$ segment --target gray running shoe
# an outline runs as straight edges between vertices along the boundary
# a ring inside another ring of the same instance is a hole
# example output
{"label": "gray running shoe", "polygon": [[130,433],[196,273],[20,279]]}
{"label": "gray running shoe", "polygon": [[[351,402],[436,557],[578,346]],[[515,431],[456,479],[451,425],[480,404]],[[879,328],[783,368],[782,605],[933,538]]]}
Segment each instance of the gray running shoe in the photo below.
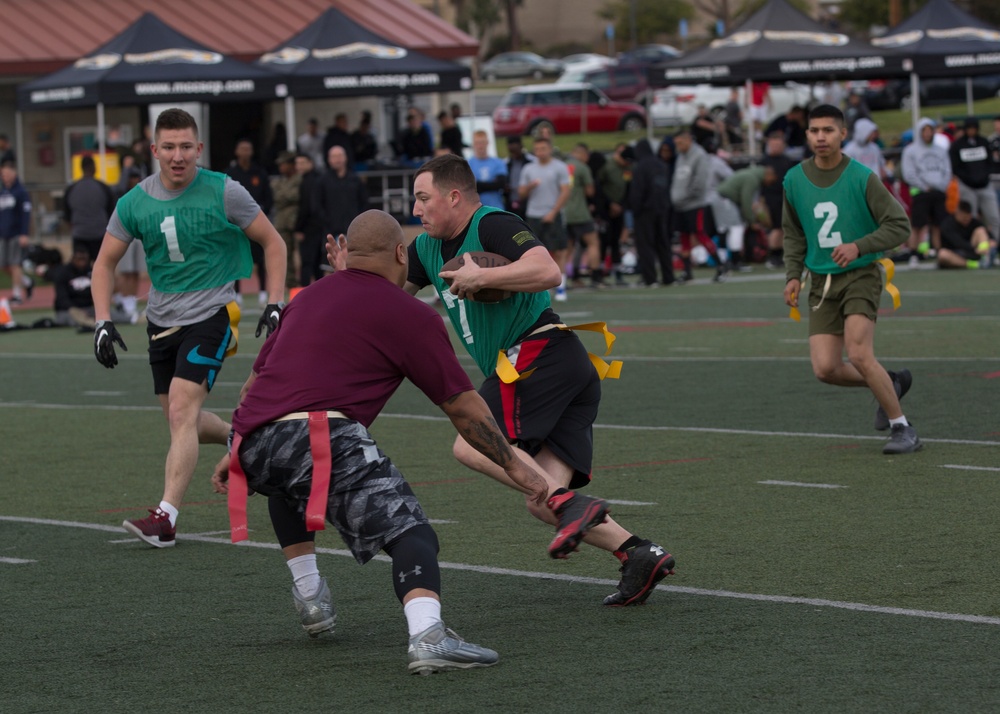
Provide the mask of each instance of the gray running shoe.
{"label": "gray running shoe", "polygon": [[913,426],[899,424],[892,426],[890,438],[883,448],[883,454],[904,454],[916,452],[922,448],[922,444]]}
{"label": "gray running shoe", "polygon": [[498,655],[495,651],[465,641],[453,631],[446,628],[441,621],[426,630],[410,638],[408,652],[409,663],[408,668],[411,674],[427,675],[449,670],[492,666],[498,662]]}
{"label": "gray running shoe", "polygon": [[325,632],[333,632],[336,616],[331,594],[325,578],[322,578],[320,589],[313,598],[306,600],[300,595],[296,587],[292,585],[292,592],[295,606],[303,628],[309,636],[314,638]]}
{"label": "gray running shoe", "polygon": [[[900,399],[908,392],[912,384],[912,375],[908,369],[904,369],[897,372],[887,371],[893,383],[897,397]],[[890,425],[888,416],[880,404],[876,412],[874,428],[879,431],[884,431],[888,429]]]}

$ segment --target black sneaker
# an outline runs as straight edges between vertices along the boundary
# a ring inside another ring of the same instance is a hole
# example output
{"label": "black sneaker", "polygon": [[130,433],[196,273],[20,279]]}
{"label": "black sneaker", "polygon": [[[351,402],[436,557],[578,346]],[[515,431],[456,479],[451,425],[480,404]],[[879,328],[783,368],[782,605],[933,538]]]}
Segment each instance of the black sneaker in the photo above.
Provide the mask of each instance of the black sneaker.
{"label": "black sneaker", "polygon": [[570,492],[550,497],[548,505],[558,518],[557,534],[547,549],[552,558],[566,558],[577,549],[580,542],[589,530],[604,521],[609,511],[608,505],[604,500],[579,494]]}
{"label": "black sneaker", "polygon": [[922,449],[922,444],[913,426],[909,425],[898,424],[892,426],[891,434],[889,440],[885,445],[883,449],[883,454],[893,455],[913,453]]}
{"label": "black sneaker", "polygon": [[[903,369],[898,372],[888,371],[889,376],[892,380],[897,397],[900,399],[908,392],[912,384],[912,373],[907,369]],[[884,431],[888,429],[890,425],[888,416],[880,404],[876,411],[874,428],[879,431]]]}
{"label": "black sneaker", "polygon": [[621,571],[622,575],[616,592],[606,597],[602,603],[606,606],[620,607],[643,604],[658,582],[665,577],[674,573],[675,558],[662,547],[652,543],[645,543],[614,554],[622,561]]}

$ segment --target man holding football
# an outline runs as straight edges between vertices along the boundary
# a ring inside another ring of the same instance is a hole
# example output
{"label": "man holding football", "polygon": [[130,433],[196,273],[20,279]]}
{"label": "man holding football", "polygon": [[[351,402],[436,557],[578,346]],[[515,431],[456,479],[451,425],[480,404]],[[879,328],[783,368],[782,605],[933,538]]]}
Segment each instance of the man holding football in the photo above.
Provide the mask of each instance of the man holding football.
{"label": "man holding football", "polygon": [[[548,549],[553,558],[566,558],[582,541],[612,553],[622,562],[619,588],[604,600],[604,605],[621,606],[643,603],[657,583],[673,571],[674,559],[665,549],[632,534],[608,517],[607,502],[571,491],[589,483],[593,449],[592,427],[597,415],[601,394],[600,378],[581,341],[551,308],[548,290],[561,283],[560,269],[520,217],[480,204],[474,175],[465,160],[456,156],[440,156],[424,164],[415,174],[413,214],[426,230],[409,247],[409,272],[404,289],[413,294],[426,285],[434,286],[467,350],[487,377],[479,390],[508,440],[517,448],[519,455],[546,479],[549,489],[547,504],[527,502],[529,513],[558,530]],[[452,450],[460,462],[513,488],[517,485],[459,435]],[[471,259],[456,270],[442,270],[445,264],[458,255],[475,251],[493,252],[511,261],[506,265],[484,269]],[[498,303],[475,302],[476,293],[488,287],[514,293]],[[343,266],[343,257],[335,241],[328,240],[328,254],[335,267]]]}

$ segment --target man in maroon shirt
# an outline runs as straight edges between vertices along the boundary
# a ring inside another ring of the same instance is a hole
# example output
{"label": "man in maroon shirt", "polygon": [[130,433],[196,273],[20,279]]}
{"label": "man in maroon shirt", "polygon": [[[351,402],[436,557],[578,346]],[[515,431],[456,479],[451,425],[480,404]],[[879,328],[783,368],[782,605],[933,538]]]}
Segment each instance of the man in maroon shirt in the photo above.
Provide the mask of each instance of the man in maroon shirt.
{"label": "man in maroon shirt", "polygon": [[[497,652],[463,641],[445,628],[440,616],[438,541],[417,499],[399,471],[379,449],[367,429],[405,377],[442,408],[460,434],[497,465],[538,504],[544,503],[548,489],[540,476],[516,456],[457,360],[443,322],[437,312],[401,290],[408,273],[408,255],[400,225],[389,215],[373,209],[353,220],[348,231],[347,251],[348,268],[308,286],[286,307],[278,330],[265,343],[241,392],[241,402],[233,416],[233,449],[239,459],[224,458],[212,479],[218,492],[227,492],[233,475],[232,504],[244,473],[248,487],[269,497],[269,515],[294,579],[293,596],[304,629],[312,636],[333,629],[335,615],[329,588],[316,567],[314,531],[323,527],[323,516],[334,524],[360,565],[383,549],[393,560],[393,587],[404,608],[410,634],[409,669],[413,674],[494,665]],[[245,527],[234,521],[234,534]]]}

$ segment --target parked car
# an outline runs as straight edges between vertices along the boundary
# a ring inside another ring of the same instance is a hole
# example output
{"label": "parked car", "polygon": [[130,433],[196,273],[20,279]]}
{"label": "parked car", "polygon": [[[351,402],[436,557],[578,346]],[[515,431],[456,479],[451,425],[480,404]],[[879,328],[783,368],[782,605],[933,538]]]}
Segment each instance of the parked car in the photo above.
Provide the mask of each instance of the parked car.
{"label": "parked car", "polygon": [[604,132],[621,130],[638,131],[646,126],[646,112],[639,104],[613,101],[589,84],[553,84],[521,86],[510,89],[493,113],[494,131],[497,136],[537,134],[542,127],[547,126],[556,133]]}
{"label": "parked car", "polygon": [[[653,103],[648,110],[650,119],[656,127],[685,125],[691,123],[697,114],[697,105],[704,104],[714,116],[721,116],[730,97],[730,87],[719,87],[707,84],[698,85],[672,85],[654,92]],[[784,85],[771,85],[770,90],[772,109],[768,120],[787,112],[794,105],[807,106],[812,100],[810,86],[789,82]],[[741,105],[744,105],[744,89],[741,85],[739,96]]]}
{"label": "parked car", "polygon": [[[911,108],[911,87],[909,78],[877,82],[869,82],[864,88],[865,101],[871,110],[906,109]],[[964,78],[920,78],[920,104],[924,106],[948,104],[960,104],[966,102],[966,82]],[[974,100],[986,99],[1000,96],[1000,75],[981,75],[972,78]]]}
{"label": "parked car", "polygon": [[536,79],[541,79],[547,76],[555,77],[563,72],[563,64],[558,60],[546,59],[534,53],[528,52],[506,52],[495,56],[482,64],[480,70],[480,76],[488,81],[493,81],[499,78],[515,78],[532,77]]}
{"label": "parked car", "polygon": [[647,67],[643,65],[632,65],[618,64],[618,65],[585,73],[581,81],[590,84],[603,91],[611,100],[633,102],[645,105],[646,101],[645,93],[648,86]]}
{"label": "parked car", "polygon": [[582,73],[601,69],[617,63],[616,59],[604,55],[593,53],[580,53],[564,57],[560,60],[563,64],[563,73],[559,79],[571,73]]}
{"label": "parked car", "polygon": [[618,60],[620,64],[640,64],[648,66],[671,60],[681,56],[681,51],[674,47],[669,45],[657,44],[640,45],[633,50],[621,52],[618,56]]}

